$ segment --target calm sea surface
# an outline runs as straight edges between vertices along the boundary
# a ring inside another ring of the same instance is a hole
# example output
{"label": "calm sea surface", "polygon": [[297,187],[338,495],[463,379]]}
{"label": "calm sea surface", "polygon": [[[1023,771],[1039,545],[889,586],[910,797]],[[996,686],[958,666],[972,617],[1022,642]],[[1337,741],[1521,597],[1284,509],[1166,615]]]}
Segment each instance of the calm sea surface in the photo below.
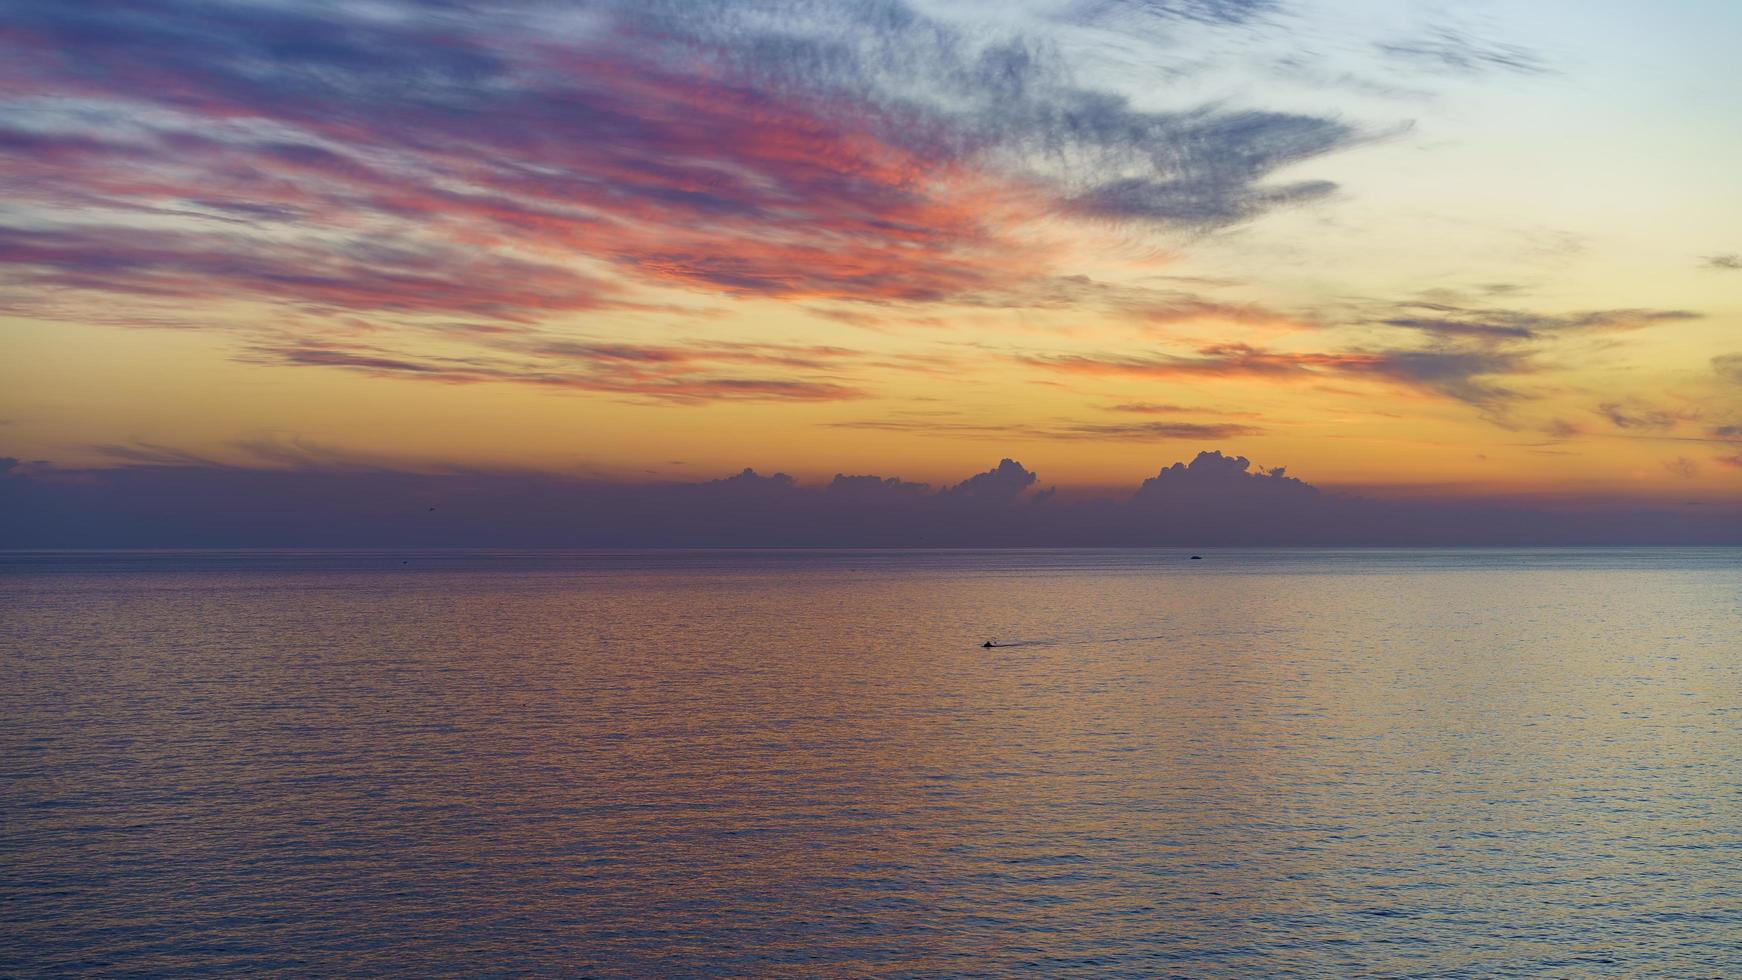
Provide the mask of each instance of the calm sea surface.
{"label": "calm sea surface", "polygon": [[951,975],[1270,977],[1742,977],[1742,551],[1732,550],[1446,551],[1141,551],[519,554],[0,553],[0,973],[772,976]]}

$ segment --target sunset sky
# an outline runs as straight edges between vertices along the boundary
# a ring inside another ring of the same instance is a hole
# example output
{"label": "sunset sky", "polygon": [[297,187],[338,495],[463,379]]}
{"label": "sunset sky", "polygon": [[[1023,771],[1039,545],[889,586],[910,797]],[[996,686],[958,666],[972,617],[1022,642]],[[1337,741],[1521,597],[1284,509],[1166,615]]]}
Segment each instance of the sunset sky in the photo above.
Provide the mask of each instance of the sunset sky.
{"label": "sunset sky", "polygon": [[628,481],[713,479],[752,466],[816,483],[844,471],[947,483],[1011,457],[1063,488],[1132,487],[1164,465],[1216,448],[1324,485],[1377,494],[1496,497],[1544,494],[1672,502],[1737,500],[1742,488],[1742,8],[1729,0],[1443,3],[1271,0],[1017,0],[1013,2],[373,0],[5,0],[0,13],[0,455],[63,470],[187,462],[279,470],[324,466],[535,471]]}

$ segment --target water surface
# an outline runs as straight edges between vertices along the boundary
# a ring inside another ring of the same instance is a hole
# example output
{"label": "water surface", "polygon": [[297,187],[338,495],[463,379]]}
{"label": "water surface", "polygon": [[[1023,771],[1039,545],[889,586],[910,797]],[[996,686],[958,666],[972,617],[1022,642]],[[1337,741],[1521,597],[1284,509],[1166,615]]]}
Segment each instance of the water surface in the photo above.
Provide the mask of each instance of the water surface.
{"label": "water surface", "polygon": [[0,553],[0,973],[329,974],[1272,976],[1742,976],[1742,551],[1700,550],[1202,552],[1203,562],[1176,551],[475,553]]}

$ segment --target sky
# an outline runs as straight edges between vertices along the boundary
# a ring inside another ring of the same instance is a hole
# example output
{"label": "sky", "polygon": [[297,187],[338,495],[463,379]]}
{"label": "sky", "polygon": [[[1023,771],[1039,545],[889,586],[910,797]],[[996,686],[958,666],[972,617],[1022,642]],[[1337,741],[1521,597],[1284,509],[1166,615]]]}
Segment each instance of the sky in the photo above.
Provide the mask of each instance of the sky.
{"label": "sky", "polygon": [[1036,478],[1020,491],[1122,499],[1170,466],[1212,451],[1368,500],[1700,513],[1742,502],[1742,70],[1742,6],[1726,2],[1429,3],[1332,0],[1014,0],[1007,2],[312,0],[0,0],[0,447],[5,479],[124,486],[162,470],[293,493],[308,473],[466,474],[630,486],[709,483],[751,467],[814,489],[860,473],[947,489],[1007,457]]}

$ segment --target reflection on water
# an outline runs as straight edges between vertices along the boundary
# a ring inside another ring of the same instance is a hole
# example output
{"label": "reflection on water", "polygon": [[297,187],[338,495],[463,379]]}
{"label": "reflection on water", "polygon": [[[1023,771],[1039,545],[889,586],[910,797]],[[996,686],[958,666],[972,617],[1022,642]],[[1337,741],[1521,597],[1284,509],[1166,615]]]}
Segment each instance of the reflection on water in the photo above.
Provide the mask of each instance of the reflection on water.
{"label": "reflection on water", "polygon": [[805,975],[917,973],[1238,976],[1717,976],[1742,974],[1742,553],[1721,551],[1211,553],[1195,564],[1174,552],[485,554],[17,555],[0,556],[1,972]]}

